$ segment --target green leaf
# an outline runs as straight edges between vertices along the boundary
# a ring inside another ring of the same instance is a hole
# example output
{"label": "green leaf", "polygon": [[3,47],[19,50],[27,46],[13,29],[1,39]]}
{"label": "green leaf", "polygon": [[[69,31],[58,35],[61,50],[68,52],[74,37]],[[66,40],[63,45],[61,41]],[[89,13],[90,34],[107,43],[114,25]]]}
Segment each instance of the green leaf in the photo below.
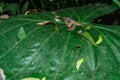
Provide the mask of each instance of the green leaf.
{"label": "green leaf", "polygon": [[0,13],[4,12],[3,11],[4,6],[5,6],[4,2],[0,2]]}
{"label": "green leaf", "polygon": [[44,77],[40,80],[46,80],[46,77]]}
{"label": "green leaf", "polygon": [[3,8],[0,6],[0,13],[4,12],[3,11]]}
{"label": "green leaf", "polygon": [[21,27],[18,32],[17,35],[18,38],[22,40],[23,39],[27,36],[26,35],[25,31],[23,27]]}
{"label": "green leaf", "polygon": [[3,7],[5,6],[5,3],[4,2],[0,2],[0,7],[4,8]]}
{"label": "green leaf", "polygon": [[112,0],[112,1],[120,7],[120,1],[118,0]]}
{"label": "green leaf", "polygon": [[[65,17],[65,16],[69,16],[73,18],[73,16],[76,20],[84,22],[85,24],[89,22],[86,21],[91,21],[91,20],[99,17],[110,13],[114,11],[119,8],[119,7],[115,5],[111,5],[103,3],[96,3],[96,4],[84,6],[80,8],[74,8],[76,10],[71,9],[73,8],[69,8],[70,9],[64,10],[65,9],[58,11],[61,12],[60,14]],[[75,16],[76,15],[78,16]]]}
{"label": "green leaf", "polygon": [[18,7],[17,3],[10,3],[4,7],[3,11],[8,11],[12,14],[15,15],[17,11]]}
{"label": "green leaf", "polygon": [[78,70],[83,62],[84,62],[84,56],[83,58],[77,61],[76,64],[76,69]]}
{"label": "green leaf", "polygon": [[26,9],[27,10],[29,5],[29,1],[27,0],[24,4],[21,10],[21,13],[25,13]]}
{"label": "green leaf", "polygon": [[86,38],[95,46],[97,46],[92,36],[89,32],[85,31],[86,32],[82,32],[81,35],[82,35]]}
{"label": "green leaf", "polygon": [[[89,30],[88,31],[96,42],[99,35],[102,35],[103,39],[101,44],[97,45],[97,47],[94,47],[88,39],[81,35],[77,34],[78,29],[83,29],[85,27],[78,27],[73,31],[69,32],[67,28],[65,23],[61,21],[62,22],[59,22],[55,21],[54,15],[50,12],[46,13],[42,12],[44,13],[39,13],[34,15],[32,14],[25,16],[24,15],[12,16],[8,19],[1,19],[0,26],[0,67],[3,69],[7,79],[5,80],[20,80],[24,78],[29,78],[29,77],[42,79],[45,76],[46,79],[53,80],[107,80],[119,80],[120,78],[119,76],[120,72],[120,26],[110,26],[94,24],[90,23],[91,29]],[[92,19],[96,18],[100,16],[105,15],[112,12],[116,10],[116,8],[106,4],[101,4],[98,6],[94,5],[88,6],[84,6],[80,8],[72,8],[61,10],[56,11],[57,15],[61,17],[70,17],[74,20],[78,22],[81,21],[85,21],[89,22]],[[53,22],[57,25],[59,29],[59,30],[58,34],[55,30],[53,25],[49,24],[41,26],[37,25],[36,23],[42,22],[44,21],[49,21]],[[84,56],[85,59],[84,64],[81,65],[79,70],[76,70],[76,61],[82,58]],[[24,29],[26,35],[24,39],[18,39],[17,35],[22,26],[23,28],[22,32]]]}
{"label": "green leaf", "polygon": [[21,80],[39,80],[41,79],[35,78],[24,78]]}
{"label": "green leaf", "polygon": [[98,38],[98,42],[97,40],[96,44],[100,44],[102,41],[103,40],[102,35],[99,35]]}

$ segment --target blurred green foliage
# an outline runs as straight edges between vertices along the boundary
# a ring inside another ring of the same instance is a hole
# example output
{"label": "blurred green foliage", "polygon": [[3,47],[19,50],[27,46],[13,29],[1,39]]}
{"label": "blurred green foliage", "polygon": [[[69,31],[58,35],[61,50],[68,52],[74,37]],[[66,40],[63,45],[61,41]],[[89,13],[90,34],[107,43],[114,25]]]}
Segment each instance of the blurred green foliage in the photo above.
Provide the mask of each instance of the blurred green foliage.
{"label": "blurred green foliage", "polygon": [[118,0],[114,0],[112,1],[120,7],[120,1]]}
{"label": "blurred green foliage", "polygon": [[4,2],[1,2],[0,5],[0,13],[2,13],[4,9],[5,5]]}
{"label": "blurred green foliage", "polygon": [[[0,5],[0,14],[6,13],[6,12],[10,14],[11,15],[19,14],[23,14],[29,9],[35,9],[39,11],[48,11],[60,9],[71,7],[79,7],[81,6],[90,4],[98,2],[104,2],[110,4],[114,3],[112,1],[112,0],[99,0],[100,1],[96,0],[1,0]],[[115,1],[117,0],[113,0],[114,1]]]}
{"label": "blurred green foliage", "polygon": [[4,14],[2,13],[6,12],[12,15],[15,15],[17,11],[18,7],[16,3],[12,3],[6,4],[8,3],[1,2],[0,5],[0,14]]}

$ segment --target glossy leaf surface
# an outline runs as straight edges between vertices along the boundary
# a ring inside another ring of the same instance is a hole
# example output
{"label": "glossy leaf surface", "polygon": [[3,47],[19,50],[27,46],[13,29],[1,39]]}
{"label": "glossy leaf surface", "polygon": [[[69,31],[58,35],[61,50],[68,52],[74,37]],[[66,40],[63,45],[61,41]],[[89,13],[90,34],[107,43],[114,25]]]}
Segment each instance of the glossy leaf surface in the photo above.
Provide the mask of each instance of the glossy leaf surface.
{"label": "glossy leaf surface", "polygon": [[[96,42],[97,40],[99,35],[102,35],[102,42],[96,47],[90,43],[90,41],[83,36],[76,33],[81,28],[77,28],[73,31],[68,31],[66,26],[64,22],[56,22],[52,13],[53,12],[48,12],[50,13],[42,13],[31,15],[26,15],[28,16],[21,15],[5,20],[2,19],[0,23],[0,68],[2,68],[6,74],[7,80],[20,80],[24,78],[29,78],[29,77],[42,79],[43,77],[47,80],[92,80],[90,79],[97,80],[119,80],[120,78],[120,40],[120,26],[109,26],[103,25],[89,24],[90,28],[89,32],[95,40]],[[62,10],[56,11],[58,16],[66,17],[70,17],[79,22],[80,21],[84,22],[87,21],[92,21],[90,20],[112,12],[117,9],[115,8],[117,7],[112,7],[106,4],[99,4],[99,6],[95,4],[95,5],[80,7],[82,8],[73,8]],[[53,26],[54,25],[48,25],[40,26],[35,23],[38,23],[43,21],[52,21],[58,25],[59,31],[57,33]],[[17,34],[22,26],[24,28],[25,36],[24,38],[20,39],[18,38]],[[84,61],[81,65],[79,69],[80,70],[76,70],[76,61],[84,57]]]}

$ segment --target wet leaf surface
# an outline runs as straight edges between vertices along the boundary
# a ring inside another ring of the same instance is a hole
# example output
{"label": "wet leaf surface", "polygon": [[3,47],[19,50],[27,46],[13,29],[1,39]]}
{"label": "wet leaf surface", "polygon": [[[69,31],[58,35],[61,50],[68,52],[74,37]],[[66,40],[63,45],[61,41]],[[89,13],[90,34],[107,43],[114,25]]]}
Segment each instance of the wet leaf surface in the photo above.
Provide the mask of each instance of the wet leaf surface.
{"label": "wet leaf surface", "polygon": [[[103,41],[96,47],[86,38],[81,35],[80,35],[76,32],[82,28],[80,27],[79,27],[72,31],[69,31],[64,22],[59,22],[55,21],[54,16],[52,12],[46,13],[42,12],[44,13],[33,14],[25,16],[24,15],[20,15],[12,17],[6,20],[2,19],[0,23],[0,66],[4,71],[6,75],[7,80],[21,80],[21,79],[29,77],[42,79],[44,77],[48,80],[92,80],[90,79],[97,80],[119,80],[120,78],[119,76],[120,72],[120,35],[120,26],[110,26],[93,24],[91,23],[89,24],[91,28],[89,32],[95,41],[97,41],[99,35],[102,35]],[[91,21],[91,19],[93,19],[112,12],[117,9],[115,8],[117,7],[112,7],[106,4],[94,4],[96,5],[83,6],[85,7],[77,8],[72,8],[55,11],[60,17],[70,17],[76,21],[85,23]],[[56,32],[53,26],[54,25],[43,25],[45,26],[36,25],[36,23],[42,22],[45,21],[51,21],[58,25],[59,31],[60,32]],[[24,38],[20,39],[18,38],[17,34],[22,26],[24,30],[26,35]],[[82,58],[83,56],[85,59],[84,63],[81,65],[79,70],[76,70],[76,61]]]}

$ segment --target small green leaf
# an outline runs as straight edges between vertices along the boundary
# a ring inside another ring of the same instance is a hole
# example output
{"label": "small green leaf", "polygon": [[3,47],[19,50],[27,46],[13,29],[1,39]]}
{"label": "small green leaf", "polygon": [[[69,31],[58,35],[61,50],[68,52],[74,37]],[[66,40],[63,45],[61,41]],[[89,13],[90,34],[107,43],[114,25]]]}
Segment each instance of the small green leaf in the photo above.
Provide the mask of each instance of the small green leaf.
{"label": "small green leaf", "polygon": [[103,40],[102,35],[99,35],[98,40],[96,43],[96,44],[100,44],[102,41]]}
{"label": "small green leaf", "polygon": [[86,31],[80,34],[82,35],[86,38],[95,46],[96,46],[96,44],[93,38],[89,32]]}
{"label": "small green leaf", "polygon": [[23,39],[27,36],[26,35],[25,31],[23,27],[21,27],[18,32],[17,35],[18,38],[22,40]]}
{"label": "small green leaf", "polygon": [[46,77],[44,77],[40,80],[46,80]]}
{"label": "small green leaf", "polygon": [[83,62],[84,62],[84,56],[83,58],[77,61],[76,64],[76,69],[78,70]]}
{"label": "small green leaf", "polygon": [[24,79],[20,79],[23,80],[41,80],[37,78],[22,78]]}

